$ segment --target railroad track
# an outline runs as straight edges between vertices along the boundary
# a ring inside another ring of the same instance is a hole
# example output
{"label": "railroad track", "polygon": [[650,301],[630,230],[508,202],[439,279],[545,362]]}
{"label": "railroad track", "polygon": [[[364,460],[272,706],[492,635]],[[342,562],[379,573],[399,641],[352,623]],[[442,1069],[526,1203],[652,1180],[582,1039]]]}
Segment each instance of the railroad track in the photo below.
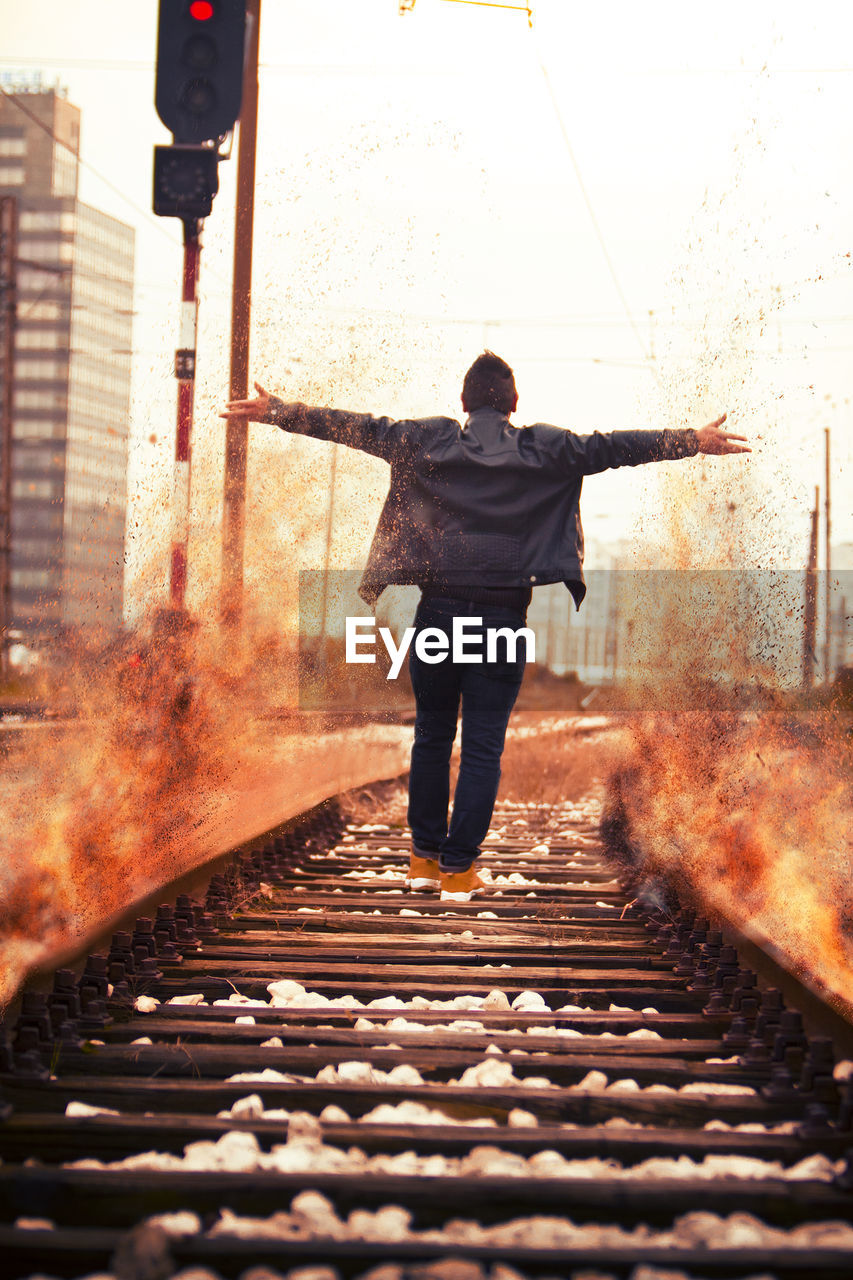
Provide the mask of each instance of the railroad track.
{"label": "railroad track", "polygon": [[598,841],[595,802],[536,808],[500,804],[486,861],[498,892],[464,905],[402,892],[407,855],[400,791],[376,792],[377,824],[348,822],[347,802],[325,806],[211,880],[204,905],[180,898],[88,960],[81,975],[60,969],[50,995],[27,992],[0,1048],[0,1269],[5,1276],[81,1277],[94,1272],[157,1280],[179,1273],[236,1277],[263,1263],[265,1277],[313,1266],[312,1279],[373,1275],[378,1280],[511,1280],[517,1276],[720,1277],[849,1278],[853,1271],[853,1201],[847,1150],[853,1146],[853,1095],[831,1037],[805,1033],[801,1017],[705,922],[684,911],[669,921],[630,904]]}

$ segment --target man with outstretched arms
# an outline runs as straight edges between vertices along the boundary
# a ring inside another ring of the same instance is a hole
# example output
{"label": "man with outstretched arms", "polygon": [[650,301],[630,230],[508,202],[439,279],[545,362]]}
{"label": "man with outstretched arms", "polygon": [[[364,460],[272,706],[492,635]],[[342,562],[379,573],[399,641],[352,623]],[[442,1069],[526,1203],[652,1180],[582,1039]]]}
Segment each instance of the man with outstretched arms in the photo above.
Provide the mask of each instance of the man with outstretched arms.
{"label": "man with outstretched arms", "polygon": [[[521,684],[526,659],[525,620],[533,586],[564,581],[578,608],[586,591],[582,574],[583,544],[579,505],[583,477],[612,468],[710,454],[749,453],[741,437],[724,432],[725,415],[701,428],[620,431],[582,435],[544,423],[518,428],[510,422],[518,401],[513,370],[488,350],[476,359],[464,377],[461,399],[465,423],[447,417],[401,420],[285,402],[256,383],[257,398],[230,402],[226,413],[366,451],[390,463],[390,482],[359,590],[371,608],[389,584],[418,584],[422,592],[408,661],[417,708],[409,787],[409,821],[413,836],[408,884],[413,891],[441,890],[441,899],[466,901],[486,888],[474,865],[489,826],[497,794],[506,727]],[[449,824],[449,764],[462,701],[462,739],[460,767]],[[441,639],[461,630],[466,642],[461,648]]]}

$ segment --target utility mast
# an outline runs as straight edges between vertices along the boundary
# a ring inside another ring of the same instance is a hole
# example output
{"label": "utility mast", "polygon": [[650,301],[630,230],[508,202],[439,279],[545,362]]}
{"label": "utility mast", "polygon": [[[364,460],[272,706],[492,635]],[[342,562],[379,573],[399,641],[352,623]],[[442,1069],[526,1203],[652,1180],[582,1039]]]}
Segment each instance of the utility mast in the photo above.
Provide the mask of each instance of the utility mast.
{"label": "utility mast", "polygon": [[198,313],[198,285],[203,219],[210,214],[218,186],[219,147],[241,113],[246,13],[244,0],[160,0],[155,91],[155,106],[162,123],[173,133],[173,144],[155,147],[153,208],[156,215],[181,218],[183,229],[183,256],[180,339],[175,356],[175,375],[177,382],[177,425],[172,507],[173,522],[170,579],[170,603],[179,613],[185,609],[190,513],[191,455]]}
{"label": "utility mast", "polygon": [[[258,73],[261,0],[246,0],[247,35],[243,101],[239,124],[237,185],[232,286],[230,400],[245,399],[248,395],[255,179],[258,102]],[[230,417],[226,423],[221,612],[226,621],[238,626],[242,617],[243,596],[246,489],[248,442],[248,422]]]}
{"label": "utility mast", "polygon": [[16,270],[18,212],[16,196],[0,197],[0,673],[4,680],[8,677],[9,635],[11,623],[12,478],[12,404],[14,365],[14,336],[16,317]]}
{"label": "utility mast", "polygon": [[826,580],[824,586],[824,609],[826,630],[824,636],[824,684],[828,686],[833,674],[833,586],[830,581],[831,573],[833,569],[833,550],[830,546],[831,540],[830,509],[830,487],[829,426],[824,427],[824,460],[826,464],[825,487],[825,530],[824,535],[826,546]]}
{"label": "utility mast", "polygon": [[802,665],[802,687],[807,690],[813,688],[816,654],[817,576],[818,531],[819,517],[819,488],[815,489],[815,505],[811,514],[811,526],[808,558],[806,567]]}

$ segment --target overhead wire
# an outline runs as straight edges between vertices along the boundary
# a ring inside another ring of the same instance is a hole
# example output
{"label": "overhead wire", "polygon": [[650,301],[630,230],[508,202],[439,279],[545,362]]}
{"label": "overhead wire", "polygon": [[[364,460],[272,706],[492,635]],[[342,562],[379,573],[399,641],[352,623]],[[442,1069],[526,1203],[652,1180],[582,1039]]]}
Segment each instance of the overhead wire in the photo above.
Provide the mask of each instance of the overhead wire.
{"label": "overhead wire", "polygon": [[[625,316],[640,348],[645,365],[655,378],[659,376],[627,297],[583,176],[564,115],[539,46],[536,41],[536,58],[570,163],[592,227]],[[159,220],[129,197],[97,168],[78,154],[70,144],[59,138],[51,128],[26,107],[17,95],[0,85],[0,92],[37,126],[57,143],[71,152],[79,163],[163,235],[175,246],[175,241]],[[489,322],[505,325],[552,327],[570,327],[578,324],[607,325],[609,321],[600,319],[531,318],[502,318]],[[152,69],[153,63],[127,60],[120,63],[99,59],[42,59],[42,64],[71,65],[111,68],[119,66],[129,69]],[[428,318],[436,323],[474,325],[483,323],[482,319],[474,320],[437,316]],[[358,309],[357,313],[375,315],[385,314],[369,309]],[[229,283],[213,269],[208,272],[225,285]],[[266,71],[284,69],[275,64],[263,64]],[[348,308],[329,307],[320,310],[348,312]],[[12,58],[15,63],[26,63],[26,58]],[[424,320],[428,317],[413,317],[407,313],[407,318]],[[838,67],[831,70],[844,71],[852,68]],[[529,8],[509,5],[510,8]],[[483,7],[496,7],[490,4]]]}
{"label": "overhead wire", "polygon": [[643,356],[645,365],[656,381],[660,382],[660,377],[644,341],[622,285],[586,186],[560,105],[537,42],[536,53],[538,63],[579,189],[615,289]]}
{"label": "overhead wire", "polygon": [[63,147],[73,155],[80,166],[86,169],[130,207],[140,214],[175,246],[176,242],[159,220],[129,197],[88,160],[84,159],[74,147],[56,134],[54,130],[21,102],[19,96],[7,90],[0,83],[0,93],[58,145]]}
{"label": "overhead wire", "polygon": [[[18,95],[10,92],[0,84],[0,93],[6,98],[58,145],[62,146],[72,154],[80,165],[91,173],[109,189],[118,196],[150,225],[166,238],[172,247],[179,248],[179,244],[166,229],[163,225],[163,220],[144,208],[128,196],[87,160],[82,157],[69,143],[59,137],[45,122],[41,120],[20,101]],[[212,276],[229,289],[231,284],[213,268],[207,266],[206,274]]]}
{"label": "overhead wire", "polygon": [[[2,58],[4,66],[19,66],[23,68],[74,68],[107,72],[142,71],[153,73],[155,65],[153,59],[129,59],[20,56],[9,55]],[[686,65],[633,68],[632,74],[639,76],[686,76],[709,75],[754,76],[768,69],[758,64],[731,66],[699,66]],[[328,63],[310,62],[288,63],[264,60],[260,65],[262,69],[279,73],[314,71],[334,72],[361,70],[346,63]],[[831,66],[777,66],[772,69],[772,76],[844,74],[853,73],[853,65]],[[386,69],[409,75],[413,68],[396,65]],[[376,66],[364,68],[366,74],[375,74]],[[450,0],[459,3],[477,3],[479,0]],[[429,68],[423,74],[439,74],[436,68]],[[527,12],[527,6],[505,6],[511,8],[519,7],[522,12]],[[490,3],[484,7],[506,7]]]}

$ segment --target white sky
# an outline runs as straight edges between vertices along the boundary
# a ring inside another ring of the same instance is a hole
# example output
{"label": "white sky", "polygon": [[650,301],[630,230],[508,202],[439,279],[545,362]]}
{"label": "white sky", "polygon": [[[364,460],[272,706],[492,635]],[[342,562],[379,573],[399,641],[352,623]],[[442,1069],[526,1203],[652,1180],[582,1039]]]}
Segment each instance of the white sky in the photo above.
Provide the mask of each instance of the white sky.
{"label": "white sky", "polygon": [[[642,425],[698,425],[725,410],[757,449],[751,458],[618,472],[587,482],[583,519],[591,542],[637,539],[678,492],[691,508],[679,526],[698,548],[693,564],[716,546],[720,503],[734,501],[726,552],[750,564],[802,563],[814,484],[823,484],[823,428],[833,430],[833,542],[853,541],[851,394],[853,199],[853,11],[832,1],[719,3],[708,9],[672,2],[587,4],[538,0],[532,32],[523,13],[430,0],[401,17],[395,0],[263,0],[253,370],[286,395],[397,416],[459,412],[458,387],[467,364],[486,343],[514,364],[521,396],[517,422],[550,420],[582,431]],[[143,571],[155,507],[162,531],[174,448],[173,354],[178,335],[179,223],[150,215],[152,144],[170,140],[152,109],[157,4],[116,5],[114,0],[0,0],[1,68],[57,76],[82,112],[82,197],[137,228],[137,286],[131,472],[131,588],[137,600],[151,584]],[[195,437],[195,591],[216,578],[223,423],[215,415],[226,393],[234,162],[221,166],[222,190],[206,225]],[[328,481],[328,452],[254,427],[249,559],[300,548],[305,562],[317,562]],[[352,566],[363,556],[384,485],[381,465],[350,457],[339,460],[334,563]],[[714,481],[679,491],[676,466]]]}

